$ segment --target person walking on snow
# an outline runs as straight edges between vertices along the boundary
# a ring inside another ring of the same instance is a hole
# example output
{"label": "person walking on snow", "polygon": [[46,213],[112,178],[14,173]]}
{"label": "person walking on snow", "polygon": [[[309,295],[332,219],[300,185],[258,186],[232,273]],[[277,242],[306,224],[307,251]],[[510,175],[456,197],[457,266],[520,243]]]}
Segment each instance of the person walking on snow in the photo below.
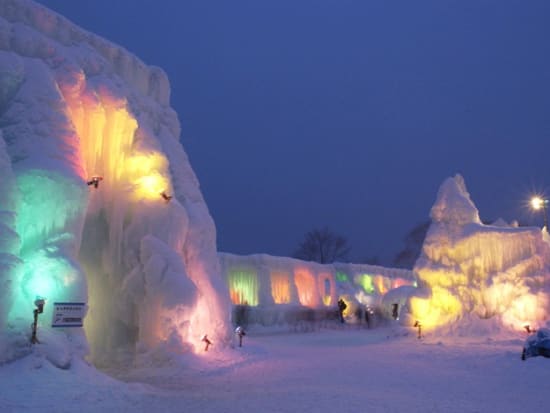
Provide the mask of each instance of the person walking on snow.
{"label": "person walking on snow", "polygon": [[343,314],[347,306],[345,302],[341,297],[338,302],[338,309],[340,321],[342,323],[344,323],[344,316]]}

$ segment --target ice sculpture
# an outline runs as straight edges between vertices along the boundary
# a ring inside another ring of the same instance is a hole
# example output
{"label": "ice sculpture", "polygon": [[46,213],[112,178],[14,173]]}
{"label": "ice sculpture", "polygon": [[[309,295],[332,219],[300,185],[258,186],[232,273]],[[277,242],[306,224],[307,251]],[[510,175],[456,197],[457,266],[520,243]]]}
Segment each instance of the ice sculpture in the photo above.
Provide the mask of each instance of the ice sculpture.
{"label": "ice sculpture", "polygon": [[497,225],[483,225],[480,221],[478,212],[470,197],[462,177],[458,175],[445,180],[438,192],[437,199],[431,210],[432,223],[427,234],[421,255],[414,268],[422,286],[427,287],[428,297],[411,297],[410,305],[413,317],[421,321],[424,328],[428,329],[454,322],[461,319],[466,315],[484,319],[495,318],[503,325],[511,329],[522,330],[526,324],[535,327],[548,319],[549,313],[550,248],[540,229],[531,227],[504,226],[501,220]]}
{"label": "ice sculpture", "polygon": [[215,227],[199,188],[198,182],[179,140],[180,128],[176,113],[169,106],[169,83],[162,69],[147,66],[125,50],[75,26],[64,18],[31,1],[21,0],[0,0],[0,168],[3,178],[0,182],[0,327],[27,328],[34,297],[40,295],[46,297],[44,328],[51,317],[51,303],[58,301],[82,301],[88,304],[85,330],[93,361],[100,363],[122,348],[131,351],[140,343],[145,349],[167,341],[182,349],[200,347],[200,339],[205,333],[218,343],[228,340],[230,303],[226,285],[221,278],[215,238]]}
{"label": "ice sculpture", "polygon": [[219,253],[222,275],[227,283],[232,302],[236,306],[246,306],[251,320],[262,325],[271,325],[278,322],[297,322],[296,317],[301,317],[310,310],[317,310],[319,315],[328,314],[335,309],[338,299],[342,298],[347,302],[350,313],[359,306],[371,305],[375,306],[381,303],[382,296],[392,289],[406,285],[413,289],[416,284],[412,271],[408,270],[360,264],[348,264],[344,263],[322,264],[285,257],[272,256],[265,254],[257,254],[242,256],[226,253]]}

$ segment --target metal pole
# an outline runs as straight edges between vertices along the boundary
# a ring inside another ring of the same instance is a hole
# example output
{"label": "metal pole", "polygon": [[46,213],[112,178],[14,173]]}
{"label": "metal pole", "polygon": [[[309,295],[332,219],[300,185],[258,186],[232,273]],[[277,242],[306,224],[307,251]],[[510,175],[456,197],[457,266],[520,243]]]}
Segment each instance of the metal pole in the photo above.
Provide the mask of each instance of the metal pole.
{"label": "metal pole", "polygon": [[544,199],[542,203],[543,208],[544,220],[544,225],[547,231],[548,231],[548,225],[547,210],[547,206],[548,200],[546,199]]}
{"label": "metal pole", "polygon": [[417,338],[420,339],[422,338],[421,328],[421,324],[417,319],[414,325],[414,327],[417,327],[418,329],[418,333]]}
{"label": "metal pole", "polygon": [[40,343],[38,339],[37,338],[37,326],[38,314],[38,310],[36,309],[33,311],[34,317],[32,326],[32,330],[31,343],[34,344]]}

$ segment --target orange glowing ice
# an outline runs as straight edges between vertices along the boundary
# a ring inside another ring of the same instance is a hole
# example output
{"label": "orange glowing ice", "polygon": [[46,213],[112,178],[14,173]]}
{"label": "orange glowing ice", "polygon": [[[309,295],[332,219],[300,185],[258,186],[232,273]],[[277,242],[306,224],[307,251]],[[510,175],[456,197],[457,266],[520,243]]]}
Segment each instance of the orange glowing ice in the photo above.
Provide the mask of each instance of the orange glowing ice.
{"label": "orange glowing ice", "polygon": [[317,307],[319,300],[319,296],[314,275],[306,268],[300,268],[295,270],[295,283],[297,288],[299,301],[302,305],[310,307]]}
{"label": "orange glowing ice", "polygon": [[285,304],[290,303],[291,299],[290,290],[290,275],[285,272],[279,272],[275,271],[270,274],[271,282],[271,291],[273,299],[276,304]]}

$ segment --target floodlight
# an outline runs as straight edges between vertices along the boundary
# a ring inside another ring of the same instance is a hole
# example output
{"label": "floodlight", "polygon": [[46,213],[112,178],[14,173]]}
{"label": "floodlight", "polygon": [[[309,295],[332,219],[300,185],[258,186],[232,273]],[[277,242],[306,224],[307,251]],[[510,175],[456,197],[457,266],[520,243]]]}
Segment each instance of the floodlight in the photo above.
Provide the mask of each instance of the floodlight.
{"label": "floodlight", "polygon": [[206,334],[202,336],[201,341],[205,343],[205,351],[208,351],[209,346],[213,343],[208,339],[207,334]]}
{"label": "floodlight", "polygon": [[32,329],[31,342],[33,344],[39,343],[39,341],[37,337],[37,332],[38,314],[39,314],[43,313],[44,309],[45,302],[45,298],[41,297],[36,297],[34,304],[36,308],[36,309],[33,310],[33,322],[31,325]]}
{"label": "floodlight", "polygon": [[530,203],[532,208],[536,211],[542,209],[543,211],[544,227],[548,230],[547,206],[549,200],[541,197],[539,196],[535,196],[531,199]]}
{"label": "floodlight", "polygon": [[421,327],[421,322],[418,320],[416,320],[414,326],[418,328],[418,333],[417,338],[420,339],[422,338]]}
{"label": "floodlight", "polygon": [[35,311],[37,311],[38,314],[43,313],[43,311],[45,303],[45,299],[43,298],[37,298],[34,302],[34,303],[37,308]]}
{"label": "floodlight", "polygon": [[242,347],[242,339],[246,334],[245,330],[240,326],[238,326],[235,331],[235,332],[239,338],[239,347]]}

